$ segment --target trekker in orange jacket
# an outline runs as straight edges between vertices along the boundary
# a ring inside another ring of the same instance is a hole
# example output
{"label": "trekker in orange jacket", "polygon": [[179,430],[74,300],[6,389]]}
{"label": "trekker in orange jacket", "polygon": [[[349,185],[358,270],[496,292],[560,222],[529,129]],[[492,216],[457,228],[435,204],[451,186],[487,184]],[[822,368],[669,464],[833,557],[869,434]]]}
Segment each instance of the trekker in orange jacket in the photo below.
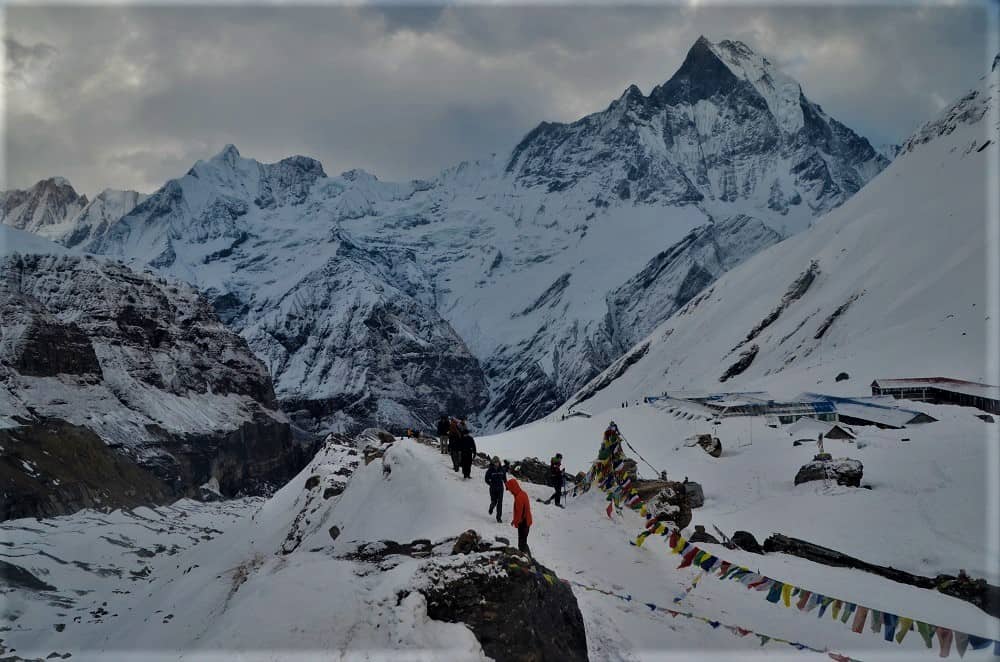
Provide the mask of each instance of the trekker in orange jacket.
{"label": "trekker in orange jacket", "polygon": [[527,541],[528,534],[532,523],[532,518],[530,506],[530,500],[526,492],[523,491],[516,479],[512,478],[506,482],[506,487],[513,497],[513,519],[512,524],[518,531],[518,550],[531,556]]}

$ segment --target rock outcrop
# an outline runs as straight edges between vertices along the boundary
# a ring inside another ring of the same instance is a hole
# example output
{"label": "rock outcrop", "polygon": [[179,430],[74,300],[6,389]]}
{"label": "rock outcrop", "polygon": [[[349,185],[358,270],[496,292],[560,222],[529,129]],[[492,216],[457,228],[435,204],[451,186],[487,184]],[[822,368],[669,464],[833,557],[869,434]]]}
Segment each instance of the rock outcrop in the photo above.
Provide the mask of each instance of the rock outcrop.
{"label": "rock outcrop", "polygon": [[64,458],[78,448],[77,461],[63,465],[38,457],[45,480],[34,480],[24,468],[17,506],[8,509],[9,516],[65,514],[81,507],[117,507],[197,495],[200,487],[214,479],[222,495],[267,494],[294,475],[308,460],[309,447],[294,440],[287,419],[279,412],[268,372],[241,338],[222,325],[205,299],[188,286],[138,274],[121,264],[92,258],[65,255],[12,253],[0,256],[0,315],[5,321],[0,333],[0,419],[11,444],[0,454],[52,452],[61,435],[68,447],[56,450]]}
{"label": "rock outcrop", "polygon": [[848,458],[832,459],[822,459],[818,456],[814,460],[802,466],[798,471],[794,480],[795,485],[811,481],[824,480],[835,480],[840,485],[855,487],[860,487],[863,474],[863,465],[860,461]]}
{"label": "rock outcrop", "polygon": [[679,528],[683,528],[689,525],[692,519],[692,512],[683,483],[674,481],[650,480],[635,480],[635,488],[639,495],[647,504],[647,512],[659,521],[670,521]]}
{"label": "rock outcrop", "polygon": [[[572,590],[548,568],[507,548],[502,550],[471,556],[464,565],[449,567],[448,578],[442,580],[441,585],[424,591],[428,616],[437,620],[463,623],[473,632],[488,657],[503,662],[536,662],[545,660],[584,661],[588,659],[586,634],[582,615]],[[501,568],[507,572],[498,574],[493,568]]]}

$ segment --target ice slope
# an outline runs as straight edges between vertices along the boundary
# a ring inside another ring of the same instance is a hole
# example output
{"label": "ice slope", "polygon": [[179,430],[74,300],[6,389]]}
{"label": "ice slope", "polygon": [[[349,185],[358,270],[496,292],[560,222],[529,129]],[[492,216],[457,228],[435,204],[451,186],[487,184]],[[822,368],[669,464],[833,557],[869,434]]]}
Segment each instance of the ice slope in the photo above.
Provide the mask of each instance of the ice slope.
{"label": "ice slope", "polygon": [[[646,353],[625,369],[605,373],[569,402],[586,401],[586,408],[603,411],[622,402],[677,389],[734,390],[759,389],[786,396],[809,390],[861,395],[875,377],[942,375],[997,384],[995,350],[989,347],[998,338],[995,269],[997,258],[995,207],[989,205],[996,192],[998,125],[995,107],[996,72],[992,77],[913,135],[892,165],[855,196],[810,229],[760,253],[726,275],[652,332],[640,346]],[[839,372],[849,373],[849,381],[833,382]]]}
{"label": "ice slope", "polygon": [[[380,660],[485,659],[466,626],[428,621],[421,596],[410,592],[429,581],[421,560],[398,556],[377,571],[343,556],[365,542],[386,538],[402,542],[428,537],[436,543],[472,527],[487,537],[512,535],[508,522],[496,523],[486,512],[489,497],[478,468],[471,481],[463,481],[436,450],[402,439],[380,460],[359,467],[343,494],[314,507],[304,486],[310,476],[330,477],[346,465],[343,451],[328,446],[304,472],[258,509],[249,508],[242,521],[218,527],[223,533],[171,558],[148,559],[149,577],[125,584],[130,594],[114,593],[112,580],[92,600],[106,601],[105,611],[118,615],[68,621],[62,633],[51,629],[52,617],[67,609],[38,601],[2,639],[21,655],[73,652],[73,659],[127,659],[141,653],[144,659],[208,659],[237,655],[246,660],[335,658]],[[756,637],[741,638],[701,622],[652,612],[644,603],[652,602],[766,634],[871,659],[932,659],[916,635],[908,637],[901,648],[869,633],[857,636],[840,623],[769,605],[760,594],[707,576],[676,605],[671,600],[685,591],[698,572],[676,569],[677,558],[653,542],[640,549],[628,543],[641,527],[636,516],[608,519],[602,495],[592,492],[560,509],[531,502],[535,523],[529,539],[537,559],[571,582],[584,616],[591,660],[681,660],[697,655],[720,659],[770,659],[783,654],[796,659],[829,659],[773,643],[762,646]],[[988,636],[997,625],[972,606],[940,594],[902,586],[858,572],[825,568],[779,555],[757,557],[726,551],[727,555],[769,574],[842,597]],[[296,550],[279,553],[304,511],[312,522]],[[628,602],[585,589],[585,585],[634,597]],[[38,554],[30,561],[34,570],[54,563]],[[545,496],[549,489],[527,484],[529,495]],[[120,539],[114,517],[106,529],[109,538]],[[600,434],[579,442],[595,451]],[[341,533],[333,542],[325,529],[339,525]],[[17,543],[26,546],[33,532],[21,531]],[[156,537],[136,531],[133,544]],[[990,659],[986,654],[969,651],[969,659]],[[53,523],[59,532],[69,524],[65,521]],[[384,476],[383,462],[392,467]]]}
{"label": "ice slope", "polygon": [[16,229],[9,226],[0,225],[0,256],[6,256],[15,253],[29,254],[27,253],[42,254],[64,255],[70,252],[61,245],[46,239],[34,233]]}
{"label": "ice slope", "polygon": [[567,125],[544,123],[527,135],[511,154],[454,166],[428,182],[386,183],[361,170],[328,177],[318,162],[301,156],[266,165],[243,157],[232,145],[171,181],[115,224],[93,225],[84,249],[134,260],[190,282],[210,295],[224,320],[243,335],[274,374],[279,398],[329,427],[342,428],[380,421],[426,426],[442,406],[462,415],[479,411],[485,428],[505,428],[547,414],[721,272],[844,201],[887,162],[863,139],[825,115],[793,81],[741,43],[699,40],[676,75],[645,97],[634,85],[607,109]]}

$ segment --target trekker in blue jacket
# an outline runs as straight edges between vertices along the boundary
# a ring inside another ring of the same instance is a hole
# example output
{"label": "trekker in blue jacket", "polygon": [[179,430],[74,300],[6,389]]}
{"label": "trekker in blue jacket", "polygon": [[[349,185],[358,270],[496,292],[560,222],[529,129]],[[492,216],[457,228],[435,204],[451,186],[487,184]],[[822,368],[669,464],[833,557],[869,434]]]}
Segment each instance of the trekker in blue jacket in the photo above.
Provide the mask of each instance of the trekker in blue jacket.
{"label": "trekker in blue jacket", "polygon": [[509,465],[506,461],[502,466],[499,457],[494,456],[490,464],[485,473],[485,482],[488,484],[491,501],[489,511],[491,515],[496,508],[496,518],[497,522],[501,522],[501,512],[503,495],[509,469]]}

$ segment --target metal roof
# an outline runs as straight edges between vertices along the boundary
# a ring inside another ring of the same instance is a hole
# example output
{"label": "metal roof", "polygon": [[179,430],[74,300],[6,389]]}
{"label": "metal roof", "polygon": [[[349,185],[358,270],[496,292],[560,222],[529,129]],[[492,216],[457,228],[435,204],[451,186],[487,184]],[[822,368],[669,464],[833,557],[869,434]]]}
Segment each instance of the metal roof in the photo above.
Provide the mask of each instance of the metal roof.
{"label": "metal roof", "polygon": [[881,388],[935,388],[967,395],[995,400],[1000,399],[1000,387],[958,379],[938,377],[925,378],[876,379],[872,385]]}
{"label": "metal roof", "polygon": [[846,416],[865,420],[893,427],[902,427],[909,423],[919,416],[929,416],[924,412],[900,407],[892,404],[895,400],[891,398],[870,397],[862,398],[853,398],[812,393],[804,393],[801,397],[815,398],[825,400],[833,406],[838,414]]}

